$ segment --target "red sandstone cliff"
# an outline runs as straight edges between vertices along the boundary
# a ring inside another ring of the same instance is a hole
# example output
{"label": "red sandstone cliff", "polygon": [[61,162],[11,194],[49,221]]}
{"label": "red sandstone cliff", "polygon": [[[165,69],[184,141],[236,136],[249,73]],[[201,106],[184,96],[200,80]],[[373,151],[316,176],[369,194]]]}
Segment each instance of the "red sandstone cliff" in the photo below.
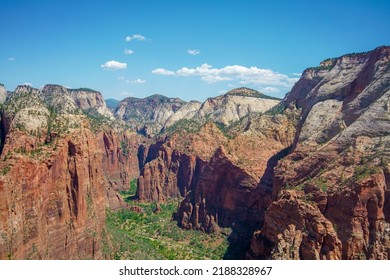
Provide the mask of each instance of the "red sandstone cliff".
{"label": "red sandstone cliff", "polygon": [[[6,141],[0,166],[2,173],[0,180],[0,229],[1,233],[0,244],[0,258],[27,259],[90,259],[102,258],[101,247],[102,232],[105,226],[105,192],[106,182],[103,176],[102,161],[102,154],[97,145],[94,134],[86,130],[61,139],[57,142],[56,149],[42,147],[39,153],[36,146],[28,147],[28,136],[22,135],[17,132],[8,135]],[[17,150],[22,152],[9,152]]]}
{"label": "red sandstone cliff", "polygon": [[126,205],[118,192],[129,189],[131,179],[137,179],[139,175],[139,168],[138,153],[139,145],[144,141],[143,137],[134,133],[130,133],[110,130],[99,132],[97,136],[99,147],[102,151],[102,163],[104,176],[108,183],[106,191],[108,202],[111,209],[115,210],[126,207]]}

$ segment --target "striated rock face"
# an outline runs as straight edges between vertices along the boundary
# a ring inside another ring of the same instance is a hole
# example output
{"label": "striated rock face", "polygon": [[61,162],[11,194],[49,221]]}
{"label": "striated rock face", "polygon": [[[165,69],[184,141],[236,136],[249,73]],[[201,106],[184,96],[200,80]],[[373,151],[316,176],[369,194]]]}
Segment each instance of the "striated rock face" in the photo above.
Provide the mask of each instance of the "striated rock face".
{"label": "striated rock face", "polygon": [[99,139],[99,147],[103,152],[103,157],[102,162],[104,175],[109,185],[108,187],[107,196],[110,208],[115,210],[126,207],[118,191],[123,191],[129,189],[131,179],[138,178],[140,171],[139,172],[138,152],[138,148],[142,140],[143,140],[141,136],[134,133],[119,133],[111,130],[109,131],[102,131],[97,135],[97,139]]}
{"label": "striated rock face", "polygon": [[185,120],[203,124],[210,121],[224,125],[228,125],[239,120],[250,113],[261,113],[266,111],[279,103],[280,100],[267,96],[257,91],[246,88],[238,88],[223,95],[208,99],[202,104],[196,101],[186,102],[177,98],[170,98],[160,95],[154,95],[142,99],[129,97],[120,102],[115,111],[115,117],[135,129],[147,136],[154,136],[165,130],[175,125],[176,122]]}
{"label": "striated rock face", "polygon": [[[263,205],[254,205],[252,199],[257,186],[257,180],[244,170],[234,165],[227,155],[223,148],[219,148],[215,153],[208,164],[203,167],[196,185],[181,204],[177,214],[177,219],[180,226],[187,229],[200,229],[210,233],[218,229],[218,225],[225,227],[232,226],[235,222],[244,221],[248,222],[250,221],[254,222],[258,221]],[[267,205],[267,198],[264,192],[263,197]]]}
{"label": "striated rock face", "polygon": [[58,85],[45,85],[42,90],[40,94],[42,97],[42,99],[49,103],[55,109],[60,112],[69,113],[74,113],[76,109],[80,109],[87,112],[92,113],[96,113],[109,118],[113,118],[112,114],[106,106],[105,102],[101,93],[90,89],[85,88],[75,89],[68,89],[62,86]]}
{"label": "striated rock face", "polygon": [[168,118],[185,104],[183,100],[176,98],[170,98],[160,95],[153,95],[142,99],[138,98],[128,97],[121,101],[115,111],[115,117],[119,120],[123,121],[133,129],[135,129],[147,136],[154,135],[160,132]]}
{"label": "striated rock face", "polygon": [[94,109],[95,110],[100,114],[107,117],[112,118],[112,114],[110,110],[108,109],[101,93],[94,90],[89,89],[85,88],[81,88],[79,89],[70,89],[69,91],[70,95],[76,103],[78,107],[84,110]]}
{"label": "striated rock face", "polygon": [[32,147],[31,152],[13,152],[12,154],[6,151],[22,151],[27,143],[36,144],[32,138],[28,143],[26,138],[17,131],[8,134],[0,167],[2,171],[0,179],[0,230],[1,234],[0,243],[0,258],[29,259],[76,259],[102,258],[101,247],[102,231],[105,225],[105,190],[106,184],[103,176],[102,163],[102,155],[91,132],[85,130],[61,139],[57,142],[55,150],[48,147]]}
{"label": "striated rock face", "polygon": [[[107,164],[103,155],[103,149],[98,137],[91,129],[89,120],[80,110],[69,96],[65,88],[58,86],[47,86],[42,91],[26,86],[19,86],[7,99],[2,109],[0,130],[1,134],[0,195],[0,259],[99,259],[104,257],[102,253],[102,240],[104,236],[105,220],[105,210],[109,205],[106,198],[113,192],[105,177]],[[70,103],[63,103],[63,110],[56,110],[56,105],[60,106],[60,100],[68,100]]]}
{"label": "striated rock face", "polygon": [[277,99],[272,99],[256,91],[245,88],[238,88],[240,89],[235,89],[223,95],[213,98],[207,99],[202,105],[196,115],[196,119],[201,119],[206,118],[214,122],[220,123],[224,125],[228,125],[235,121],[239,120],[250,113],[260,113],[264,112],[278,104],[281,101]]}
{"label": "striated rock face", "polygon": [[7,97],[7,91],[3,84],[0,84],[0,103],[4,103]]}
{"label": "striated rock face", "polygon": [[168,198],[184,196],[192,189],[204,164],[212,155],[220,143],[226,143],[226,139],[214,124],[209,123],[202,128],[198,133],[192,134],[185,134],[181,133],[173,135],[167,139],[164,139],[156,144],[149,146],[148,151],[144,151],[138,155],[144,159],[139,161],[143,162],[140,176],[138,180],[138,199],[145,201],[163,201]]}
{"label": "striated rock face", "polygon": [[341,259],[341,243],[331,222],[326,219],[317,208],[298,199],[294,191],[285,191],[280,197],[277,202],[272,203],[268,209],[265,217],[263,229],[255,233],[251,243],[250,250],[247,255],[248,259],[254,256],[266,256],[273,259],[292,259],[296,260],[301,259],[323,259],[334,260]]}
{"label": "striated rock face", "polygon": [[171,127],[176,122],[182,120],[189,120],[194,118],[201,106],[201,103],[200,103],[196,101],[190,101],[181,107],[165,121],[164,126],[165,129]]}
{"label": "striated rock face", "polygon": [[[302,115],[291,153],[279,163],[275,170],[273,197],[275,201],[265,214],[265,226],[252,242],[251,257],[273,258],[283,244],[289,244],[288,236],[278,235],[272,228],[286,229],[286,225],[296,225],[296,217],[300,212],[299,208],[289,211],[288,215],[280,215],[281,210],[286,204],[283,193],[285,189],[294,189],[296,193],[296,205],[304,205],[313,214],[317,215],[317,220],[323,220],[331,223],[337,235],[337,239],[332,237],[333,247],[337,249],[338,239],[341,243],[341,259],[389,259],[390,232],[389,215],[389,186],[390,138],[389,134],[390,124],[390,47],[381,47],[367,53],[348,55],[325,61],[319,67],[307,69],[292,90],[286,97],[284,105],[293,104],[302,111]],[[311,254],[301,254],[308,247],[302,243],[299,248],[299,258],[331,258],[331,255]],[[309,218],[304,215],[305,224],[309,223]],[[296,255],[285,256],[295,259]],[[317,239],[317,245],[321,244],[321,240]]]}
{"label": "striated rock face", "polygon": [[195,156],[185,154],[167,147],[162,147],[159,151],[158,157],[145,165],[138,180],[138,187],[137,196],[140,201],[163,201],[169,198],[178,198],[187,194],[191,190],[191,186],[195,184],[200,169],[203,163],[201,159]]}

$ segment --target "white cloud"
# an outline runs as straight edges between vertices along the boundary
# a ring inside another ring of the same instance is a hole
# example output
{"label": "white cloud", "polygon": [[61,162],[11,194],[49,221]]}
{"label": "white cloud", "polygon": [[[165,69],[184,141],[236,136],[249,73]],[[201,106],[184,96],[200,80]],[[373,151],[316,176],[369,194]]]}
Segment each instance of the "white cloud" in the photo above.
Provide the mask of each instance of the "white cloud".
{"label": "white cloud", "polygon": [[213,68],[210,64],[205,63],[200,66],[193,68],[183,67],[175,71],[159,68],[152,71],[152,73],[161,75],[190,76],[197,76],[208,83],[213,83],[223,81],[235,81],[243,85],[251,84],[258,86],[278,88],[286,89],[290,89],[299,78],[290,78],[289,76],[275,72],[269,69],[263,69],[255,67],[247,67],[238,65],[226,66],[222,68]]}
{"label": "white cloud", "polygon": [[117,62],[119,61],[110,60],[112,61],[107,61],[107,62],[101,65],[101,67],[105,70],[123,70],[127,68],[127,63]]}
{"label": "white cloud", "polygon": [[23,85],[32,87],[34,85],[32,83],[28,82],[24,82]]}
{"label": "white cloud", "polygon": [[120,76],[116,79],[120,80],[124,80],[126,78],[124,76]]}
{"label": "white cloud", "polygon": [[133,41],[131,40],[145,41],[146,39],[147,38],[142,35],[138,34],[136,34],[129,36],[129,35],[125,37],[125,41],[128,42]]}
{"label": "white cloud", "polygon": [[131,81],[131,83],[136,84],[141,84],[146,83],[146,80],[145,80],[138,78],[138,79]]}
{"label": "white cloud", "polygon": [[260,92],[267,93],[278,93],[281,91],[277,88],[273,87],[264,87],[266,88],[262,88],[260,91]]}
{"label": "white cloud", "polygon": [[14,57],[10,57],[9,56],[8,61],[16,61],[16,58]]}
{"label": "white cloud", "polygon": [[152,71],[153,74],[162,75],[170,76],[175,75],[175,72],[173,71],[167,70],[162,68],[158,68],[153,70]]}
{"label": "white cloud", "polygon": [[300,77],[302,74],[303,73],[291,73],[291,75]]}
{"label": "white cloud", "polygon": [[133,54],[135,52],[133,50],[129,49],[125,49],[124,52],[124,54],[129,55]]}
{"label": "white cloud", "polygon": [[187,52],[188,54],[196,56],[195,55],[201,54],[200,53],[200,51],[198,50],[192,49],[188,49]]}

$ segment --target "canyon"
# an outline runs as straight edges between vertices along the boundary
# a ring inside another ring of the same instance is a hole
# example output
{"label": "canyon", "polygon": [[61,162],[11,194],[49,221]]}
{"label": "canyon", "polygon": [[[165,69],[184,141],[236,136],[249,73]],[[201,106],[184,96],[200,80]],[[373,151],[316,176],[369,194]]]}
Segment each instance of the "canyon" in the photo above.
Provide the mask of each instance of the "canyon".
{"label": "canyon", "polygon": [[349,54],[322,61],[319,66],[306,69],[299,80],[282,101],[248,88],[239,88],[201,102],[155,95],[145,98],[126,98],[109,108],[100,92],[86,88],[70,89],[57,85],[47,85],[40,89],[20,85],[11,93],[0,83],[1,122],[0,129],[0,259],[105,259],[113,257],[103,248],[115,246],[106,226],[107,212],[125,210],[143,212],[140,208],[130,207],[122,193],[128,190],[132,180],[137,179],[137,189],[133,199],[143,203],[161,204],[172,201],[179,202],[172,218],[180,228],[214,234],[223,233],[227,227],[232,229],[229,238],[229,258],[254,259],[390,259],[390,47],[383,46],[369,52]]}

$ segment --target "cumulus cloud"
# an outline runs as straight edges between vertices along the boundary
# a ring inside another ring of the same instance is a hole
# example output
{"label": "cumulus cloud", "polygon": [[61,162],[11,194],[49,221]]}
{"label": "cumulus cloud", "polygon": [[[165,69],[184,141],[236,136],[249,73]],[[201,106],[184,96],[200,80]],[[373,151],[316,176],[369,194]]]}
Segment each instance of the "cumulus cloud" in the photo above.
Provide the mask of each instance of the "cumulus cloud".
{"label": "cumulus cloud", "polygon": [[124,54],[129,55],[133,54],[135,52],[133,50],[129,49],[125,49],[124,52]]}
{"label": "cumulus cloud", "polygon": [[152,70],[153,75],[154,74],[163,75],[170,76],[175,75],[175,72],[173,71],[167,70],[162,68],[159,68]]}
{"label": "cumulus cloud", "polygon": [[147,38],[140,34],[136,34],[129,36],[129,35],[125,37],[125,41],[128,42],[133,41],[131,40],[145,41],[146,39]]}
{"label": "cumulus cloud", "polygon": [[263,69],[255,67],[248,67],[237,65],[226,66],[222,68],[214,68],[210,65],[205,63],[200,66],[192,68],[183,67],[175,71],[159,68],[152,71],[153,74],[177,76],[195,76],[199,77],[204,81],[208,83],[213,83],[223,81],[235,81],[242,85],[246,85],[250,84],[258,86],[268,87],[269,92],[271,92],[272,88],[278,89],[282,88],[284,89],[291,88],[298,78],[290,78],[289,76],[275,72],[269,69]]}
{"label": "cumulus cloud", "polygon": [[274,87],[269,87],[271,86],[263,88],[260,90],[260,91],[264,93],[278,93],[279,91],[279,89]]}
{"label": "cumulus cloud", "polygon": [[111,71],[118,70],[123,70],[127,68],[127,63],[124,63],[113,60],[109,61],[106,62],[100,66],[105,70],[113,70]]}
{"label": "cumulus cloud", "polygon": [[8,61],[16,61],[16,58],[14,57],[10,57],[9,56]]}
{"label": "cumulus cloud", "polygon": [[145,80],[138,78],[138,79],[131,81],[131,83],[136,84],[141,84],[146,83],[146,80]]}
{"label": "cumulus cloud", "polygon": [[187,52],[188,54],[196,56],[195,55],[201,54],[200,53],[200,51],[195,49],[188,49]]}

